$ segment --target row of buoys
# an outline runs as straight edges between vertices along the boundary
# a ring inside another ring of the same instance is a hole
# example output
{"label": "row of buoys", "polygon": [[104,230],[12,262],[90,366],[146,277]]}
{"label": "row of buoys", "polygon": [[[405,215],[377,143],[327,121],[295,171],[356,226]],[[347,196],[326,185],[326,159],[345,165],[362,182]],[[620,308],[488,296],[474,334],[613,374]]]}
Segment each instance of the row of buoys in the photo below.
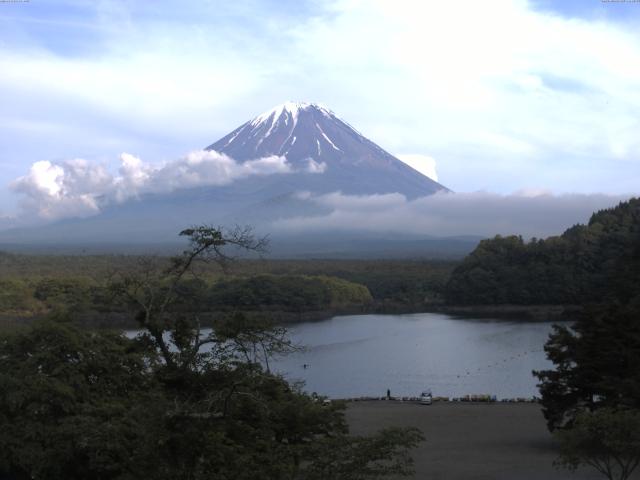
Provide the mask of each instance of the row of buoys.
{"label": "row of buoys", "polygon": [[522,358],[527,355],[533,353],[537,353],[543,351],[543,349],[539,349],[535,350],[525,351],[515,355],[508,358],[505,358],[494,363],[490,364],[485,367],[479,367],[473,371],[468,370],[463,374],[457,374],[455,378],[459,378],[462,376],[468,376],[474,373],[478,373],[486,369],[492,368],[511,361],[517,360],[518,358]]}
{"label": "row of buoys", "polygon": [[[443,396],[433,397],[432,402],[455,402],[482,403],[535,403],[540,400],[536,397],[518,397],[497,399],[496,395],[466,395],[458,397],[445,397]],[[335,400],[349,402],[372,401],[385,401],[408,402],[420,402],[420,397],[407,396],[399,397],[388,397],[384,396],[380,397],[370,396],[365,396],[361,397],[356,397],[337,399]]]}
{"label": "row of buoys", "polygon": [[[457,374],[456,377],[459,378],[462,376],[468,376],[474,373],[478,373],[485,369],[487,369],[499,366],[501,363],[505,363],[509,361],[512,361],[525,356],[531,353],[536,353],[544,351],[542,349],[535,350],[525,351],[516,355],[512,356],[508,358],[505,358],[492,364],[490,364],[485,367],[478,367],[475,371],[471,371],[467,370],[464,374]],[[304,370],[309,369],[310,365],[305,363],[302,366]]]}

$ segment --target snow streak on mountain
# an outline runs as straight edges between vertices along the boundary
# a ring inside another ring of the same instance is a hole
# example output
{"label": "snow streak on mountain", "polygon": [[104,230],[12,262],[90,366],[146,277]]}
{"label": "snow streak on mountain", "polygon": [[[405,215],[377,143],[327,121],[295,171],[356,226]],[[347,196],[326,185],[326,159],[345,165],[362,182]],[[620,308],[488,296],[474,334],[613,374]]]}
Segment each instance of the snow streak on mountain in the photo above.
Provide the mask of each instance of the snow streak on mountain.
{"label": "snow streak on mountain", "polygon": [[353,194],[368,194],[401,193],[410,198],[432,194],[446,188],[408,166],[363,136],[352,127],[326,108],[315,103],[287,102],[257,116],[206,148],[223,153],[240,162],[271,155],[283,155],[296,171],[320,171],[323,175],[297,175],[296,181],[298,190],[308,190],[316,193],[334,191]]}

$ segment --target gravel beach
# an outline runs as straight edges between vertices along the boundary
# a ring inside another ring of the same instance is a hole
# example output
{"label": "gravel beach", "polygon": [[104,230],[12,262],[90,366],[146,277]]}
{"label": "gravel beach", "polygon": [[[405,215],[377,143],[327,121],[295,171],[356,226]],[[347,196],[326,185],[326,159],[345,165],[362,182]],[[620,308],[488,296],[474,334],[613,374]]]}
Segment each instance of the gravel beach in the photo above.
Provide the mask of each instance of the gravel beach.
{"label": "gravel beach", "polygon": [[[415,426],[422,430],[427,440],[414,451],[416,479],[451,480],[461,479],[512,480],[578,480],[603,479],[595,470],[583,469],[573,473],[566,470],[557,470],[552,464],[556,456],[553,439],[546,428],[540,405],[524,403],[502,403],[482,404],[437,402],[430,406],[398,401],[366,401],[350,403],[347,410],[347,418],[353,434],[366,434],[389,426]],[[636,471],[633,479],[640,478]]]}

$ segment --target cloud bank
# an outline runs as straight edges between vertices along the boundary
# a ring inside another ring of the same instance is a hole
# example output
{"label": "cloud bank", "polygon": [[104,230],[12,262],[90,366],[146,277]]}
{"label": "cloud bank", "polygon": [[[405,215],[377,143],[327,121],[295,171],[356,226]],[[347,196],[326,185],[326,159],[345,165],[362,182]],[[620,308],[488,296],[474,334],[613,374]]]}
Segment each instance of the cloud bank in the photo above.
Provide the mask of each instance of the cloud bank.
{"label": "cloud bank", "polygon": [[[162,164],[146,163],[136,156],[126,153],[121,154],[117,174],[111,174],[104,165],[95,164],[83,159],[64,160],[59,162],[39,161],[33,164],[26,175],[19,177],[10,184],[10,188],[23,196],[22,206],[26,214],[34,214],[42,220],[54,220],[71,217],[84,217],[98,214],[106,205],[123,202],[130,198],[149,193],[167,193],[179,189],[203,186],[222,186],[250,176],[294,173],[293,169],[283,156],[271,156],[243,162],[237,162],[231,158],[215,151],[198,150],[188,153],[185,157]],[[311,161],[303,171],[310,173],[321,173],[327,168],[325,164]]]}
{"label": "cloud bank", "polygon": [[600,194],[574,194],[554,195],[542,192],[527,191],[506,195],[485,192],[465,193],[440,193],[409,201],[405,196],[397,193],[381,195],[361,196],[345,195],[339,192],[322,195],[299,195],[299,199],[313,203],[326,209],[329,213],[317,216],[282,219],[276,222],[273,227],[284,232],[341,231],[390,232],[437,236],[478,235],[489,237],[499,234],[505,235],[518,234],[528,238],[560,234],[569,227],[577,223],[585,223],[594,211],[615,206],[618,202],[626,200],[631,196],[615,196]]}
{"label": "cloud bank", "polygon": [[[298,192],[294,195],[295,201],[312,207],[296,211],[321,212],[313,215],[291,216],[273,221],[265,211],[265,226],[275,233],[346,232],[392,233],[435,236],[475,235],[485,236],[519,234],[525,237],[543,237],[561,233],[573,224],[586,222],[594,211],[611,207],[631,195],[569,194],[556,195],[545,189],[524,189],[508,195],[485,192],[461,193],[440,193],[411,200],[399,193],[368,195],[347,195],[340,192],[321,194]],[[32,223],[34,217],[42,221],[52,221],[72,217],[86,217],[98,214],[107,206],[121,203],[144,194],[164,194],[177,190],[204,186],[217,187],[228,185],[235,181],[253,176],[299,173],[320,174],[326,170],[326,164],[309,159],[302,169],[295,170],[284,157],[270,156],[241,163],[217,151],[192,151],[180,159],[160,164],[146,163],[136,156],[126,153],[121,154],[119,168],[113,173],[104,165],[81,159],[58,161],[40,161],[33,164],[27,174],[12,181],[11,188],[23,197],[23,213],[21,217],[0,217],[0,228]]]}

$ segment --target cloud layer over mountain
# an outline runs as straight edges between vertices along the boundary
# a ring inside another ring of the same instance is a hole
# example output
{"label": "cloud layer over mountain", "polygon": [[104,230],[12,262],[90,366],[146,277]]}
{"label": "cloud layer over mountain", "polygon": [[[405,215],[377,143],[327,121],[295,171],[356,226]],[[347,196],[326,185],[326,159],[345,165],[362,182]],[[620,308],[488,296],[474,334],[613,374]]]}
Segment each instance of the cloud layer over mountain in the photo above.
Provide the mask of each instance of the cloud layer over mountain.
{"label": "cloud layer over mountain", "polygon": [[[11,189],[23,195],[24,215],[35,215],[41,219],[52,220],[70,217],[82,217],[97,214],[105,206],[115,202],[120,203],[132,197],[147,193],[167,193],[178,189],[205,186],[221,186],[249,176],[293,173],[293,169],[283,156],[271,156],[240,163],[219,152],[199,150],[188,153],[185,157],[159,165],[146,163],[134,155],[123,153],[120,157],[120,166],[116,175],[112,174],[104,165],[95,164],[83,159],[64,160],[59,162],[41,161],[34,163],[27,174],[18,178],[11,183]],[[307,173],[323,173],[324,164],[310,160],[306,169]]]}
{"label": "cloud layer over mountain", "polygon": [[601,194],[574,194],[554,195],[542,192],[523,192],[506,195],[484,192],[466,193],[439,193],[426,197],[410,200],[399,194],[360,196],[343,195],[339,192],[317,196],[308,193],[299,195],[300,199],[325,207],[330,212],[324,215],[283,219],[276,222],[273,227],[284,232],[341,231],[396,232],[437,236],[480,235],[489,237],[499,234],[519,234],[525,237],[542,237],[561,233],[567,228],[577,223],[585,223],[594,211],[615,206],[619,201],[627,200],[629,196],[613,196]]}
{"label": "cloud layer over mountain", "polygon": [[[368,195],[349,195],[338,191],[326,194],[298,191],[293,195],[291,209],[284,215],[267,210],[260,216],[261,228],[274,233],[346,232],[397,233],[435,236],[515,234],[542,237],[560,233],[573,224],[587,222],[593,211],[614,206],[619,202],[628,199],[630,195],[584,194],[553,194],[547,190],[520,190],[508,195],[485,192],[461,193],[442,193],[411,199],[399,193]],[[107,166],[80,159],[57,161],[42,161],[34,163],[27,174],[12,181],[11,188],[22,195],[22,216],[0,218],[0,229],[59,219],[97,215],[107,206],[122,203],[147,193],[163,194],[181,189],[205,186],[224,186],[247,177],[297,173],[321,174],[327,170],[327,164],[309,159],[302,169],[297,170],[282,156],[265,157],[240,163],[218,151],[192,151],[180,159],[160,164],[146,163],[134,155],[122,153],[118,170],[113,174]]]}

